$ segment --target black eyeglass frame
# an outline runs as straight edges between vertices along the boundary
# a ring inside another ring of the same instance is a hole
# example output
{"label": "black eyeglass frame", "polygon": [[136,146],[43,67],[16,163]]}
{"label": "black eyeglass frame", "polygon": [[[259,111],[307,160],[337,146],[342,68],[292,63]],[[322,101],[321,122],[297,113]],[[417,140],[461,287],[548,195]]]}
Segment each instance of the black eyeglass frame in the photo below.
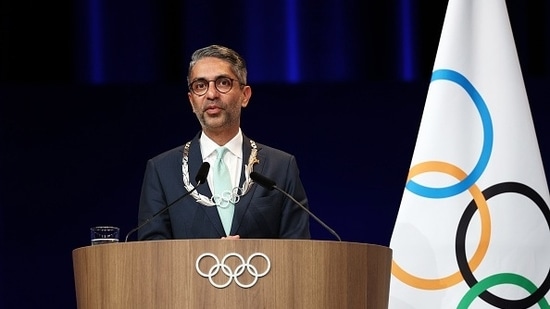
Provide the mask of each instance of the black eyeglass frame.
{"label": "black eyeglass frame", "polygon": [[[245,86],[245,84],[241,83],[238,79],[234,79],[230,77],[226,76],[219,76],[214,79],[210,80],[207,80],[202,78],[195,80],[188,85],[189,90],[193,93],[198,96],[202,96],[206,94],[208,92],[209,88],[211,82],[214,82],[215,88],[217,91],[223,94],[230,92],[233,88],[233,83],[236,82],[238,83],[240,87]],[[220,90],[218,85],[220,80],[227,80],[230,82],[229,89],[225,90]],[[203,92],[197,92],[193,87],[194,83],[195,84],[199,82],[201,82],[207,85],[205,87]]]}

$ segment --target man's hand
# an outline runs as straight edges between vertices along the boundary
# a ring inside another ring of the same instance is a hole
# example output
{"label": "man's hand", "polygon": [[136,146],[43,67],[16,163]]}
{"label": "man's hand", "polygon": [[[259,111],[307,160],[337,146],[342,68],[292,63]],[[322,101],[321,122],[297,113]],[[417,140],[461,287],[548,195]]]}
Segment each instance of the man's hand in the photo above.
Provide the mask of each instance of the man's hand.
{"label": "man's hand", "polygon": [[223,239],[228,239],[233,240],[240,239],[240,236],[238,235],[231,235],[229,236],[220,238]]}

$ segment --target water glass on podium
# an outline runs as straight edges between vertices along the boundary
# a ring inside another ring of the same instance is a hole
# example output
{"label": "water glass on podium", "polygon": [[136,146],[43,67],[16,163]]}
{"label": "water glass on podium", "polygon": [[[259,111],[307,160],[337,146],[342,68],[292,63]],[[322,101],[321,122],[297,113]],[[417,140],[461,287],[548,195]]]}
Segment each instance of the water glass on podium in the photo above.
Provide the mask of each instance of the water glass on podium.
{"label": "water glass on podium", "polygon": [[96,245],[110,243],[115,243],[119,241],[120,228],[113,226],[95,226],[90,229],[91,237],[91,245]]}

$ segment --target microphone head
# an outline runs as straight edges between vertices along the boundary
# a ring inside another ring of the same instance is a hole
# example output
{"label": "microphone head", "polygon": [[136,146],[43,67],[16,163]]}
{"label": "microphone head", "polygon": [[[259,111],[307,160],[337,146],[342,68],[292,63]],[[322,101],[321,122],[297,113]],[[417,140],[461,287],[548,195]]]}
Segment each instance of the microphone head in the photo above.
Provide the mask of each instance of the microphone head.
{"label": "microphone head", "polygon": [[197,184],[201,184],[205,182],[209,171],[210,165],[208,162],[203,162],[199,169],[195,178],[195,180]]}
{"label": "microphone head", "polygon": [[273,190],[276,184],[274,181],[254,171],[250,173],[250,176],[252,180],[260,185],[265,188],[269,190]]}

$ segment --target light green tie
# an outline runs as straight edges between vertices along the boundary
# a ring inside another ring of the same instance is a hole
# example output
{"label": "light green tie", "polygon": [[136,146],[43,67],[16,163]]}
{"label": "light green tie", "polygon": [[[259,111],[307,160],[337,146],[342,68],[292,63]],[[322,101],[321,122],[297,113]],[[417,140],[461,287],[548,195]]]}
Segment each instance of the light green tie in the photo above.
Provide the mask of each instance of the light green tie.
{"label": "light green tie", "polygon": [[221,147],[216,150],[217,154],[216,163],[214,171],[214,187],[216,199],[217,209],[225,231],[226,235],[230,235],[230,231],[234,212],[234,205],[231,201],[232,193],[232,187],[230,175],[227,167],[223,160],[223,158],[228,149],[224,147]]}

